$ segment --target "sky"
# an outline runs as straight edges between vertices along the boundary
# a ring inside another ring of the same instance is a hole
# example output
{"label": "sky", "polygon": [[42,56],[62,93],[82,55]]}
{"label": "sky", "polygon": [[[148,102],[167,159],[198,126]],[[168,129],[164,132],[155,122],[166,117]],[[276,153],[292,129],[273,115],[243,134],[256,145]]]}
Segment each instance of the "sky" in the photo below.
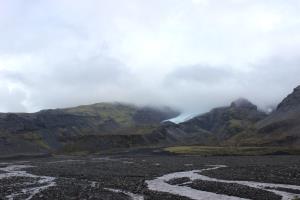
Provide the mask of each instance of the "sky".
{"label": "sky", "polygon": [[68,107],[99,102],[125,102],[140,105],[152,105],[156,106],[167,105],[178,109],[185,113],[200,113],[208,111],[214,107],[229,105],[231,101],[241,97],[247,98],[263,110],[276,105],[300,83],[300,1],[294,0],[125,0],[0,0],[0,112],[33,112],[43,109]]}

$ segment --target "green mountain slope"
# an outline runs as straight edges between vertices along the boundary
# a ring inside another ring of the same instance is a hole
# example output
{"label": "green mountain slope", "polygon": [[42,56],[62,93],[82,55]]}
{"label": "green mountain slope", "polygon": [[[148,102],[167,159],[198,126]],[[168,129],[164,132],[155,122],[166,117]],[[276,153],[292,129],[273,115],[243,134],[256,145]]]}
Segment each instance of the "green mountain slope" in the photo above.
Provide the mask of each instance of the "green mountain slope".
{"label": "green mountain slope", "polygon": [[199,145],[260,146],[299,146],[300,142],[300,85],[279,104],[276,110],[268,115],[261,111],[253,104],[245,99],[238,99],[229,106],[212,109],[211,111],[178,124],[162,121],[178,116],[178,112],[166,107],[161,108],[143,107],[118,103],[102,103],[80,106],[72,108],[49,110],[45,110],[35,113],[0,113],[0,156],[21,153],[43,153],[61,150],[69,152],[76,151],[82,151],[95,152],[115,148],[143,147],[148,146]]}
{"label": "green mountain slope", "polygon": [[0,114],[0,152],[5,152],[10,153],[17,152],[32,152],[49,151],[61,148],[70,142],[86,136],[96,135],[109,137],[113,135],[141,135],[151,133],[155,128],[159,126],[162,121],[176,116],[180,113],[169,108],[162,108],[140,107],[132,105],[117,103],[97,103],[99,104],[88,105],[65,109],[45,110],[35,113],[4,113]]}

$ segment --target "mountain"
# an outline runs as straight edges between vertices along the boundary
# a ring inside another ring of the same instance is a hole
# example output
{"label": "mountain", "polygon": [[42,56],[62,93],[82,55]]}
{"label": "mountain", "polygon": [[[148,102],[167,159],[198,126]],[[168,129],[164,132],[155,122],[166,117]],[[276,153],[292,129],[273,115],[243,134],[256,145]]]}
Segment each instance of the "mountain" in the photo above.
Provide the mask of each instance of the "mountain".
{"label": "mountain", "polygon": [[204,131],[209,132],[220,142],[230,138],[235,135],[246,132],[253,129],[255,123],[263,119],[267,116],[264,112],[258,110],[256,106],[247,100],[242,98],[232,102],[230,106],[224,107],[216,108],[207,113],[197,116],[185,122],[181,123],[181,126],[184,131],[189,133],[202,132]]}
{"label": "mountain", "polygon": [[168,146],[202,144],[200,145],[216,144],[215,137],[209,132],[204,130],[195,132],[186,132],[182,129],[182,125],[173,123],[173,122],[166,121],[159,126],[144,134],[102,135],[88,135],[80,137],[75,138],[75,140],[69,139],[67,144],[64,146],[63,151],[66,152],[82,152],[86,151],[91,152],[98,152],[104,150],[125,148],[136,147],[163,147]]}
{"label": "mountain", "polygon": [[268,145],[291,146],[300,144],[300,85],[281,102],[274,111],[269,114],[261,111],[252,103],[246,99],[241,98],[234,101],[228,106],[215,108],[208,112],[194,117],[184,122],[177,124],[166,120],[179,116],[179,112],[167,107],[156,108],[150,107],[140,107],[132,105],[119,103],[101,103],[64,109],[44,110],[34,113],[0,113],[0,155],[43,153],[58,151],[67,152],[81,151],[96,152],[117,148],[123,148],[153,146],[198,145],[219,145],[242,146],[264,146]]}
{"label": "mountain", "polygon": [[[216,108],[204,114],[199,115],[179,124],[175,124],[170,122],[166,123],[152,132],[152,135],[155,135],[155,138],[159,138],[167,144],[180,145],[191,145],[195,144],[200,145],[237,145],[239,136],[246,136],[251,133],[251,134],[256,132],[255,125],[257,122],[267,117],[267,114],[259,110],[256,106],[246,99],[240,98],[233,102],[232,102],[230,106]],[[236,138],[235,139],[231,141],[232,138]]]}
{"label": "mountain", "polygon": [[260,135],[265,143],[269,143],[277,145],[300,145],[300,85],[294,89],[294,91],[290,94],[278,105],[276,110],[270,114],[267,118],[257,123],[256,126]]}
{"label": "mountain", "polygon": [[155,128],[159,127],[161,122],[170,118],[175,117],[180,113],[166,107],[159,108],[145,107],[140,107],[128,104],[114,103],[99,103],[97,104],[81,106],[72,108],[48,110],[43,110],[36,113],[0,113],[0,153],[6,155],[20,152],[24,153],[39,152],[46,152],[61,148],[73,141],[76,141],[87,136],[101,136],[107,140],[116,138],[123,135],[141,135],[152,132]]}

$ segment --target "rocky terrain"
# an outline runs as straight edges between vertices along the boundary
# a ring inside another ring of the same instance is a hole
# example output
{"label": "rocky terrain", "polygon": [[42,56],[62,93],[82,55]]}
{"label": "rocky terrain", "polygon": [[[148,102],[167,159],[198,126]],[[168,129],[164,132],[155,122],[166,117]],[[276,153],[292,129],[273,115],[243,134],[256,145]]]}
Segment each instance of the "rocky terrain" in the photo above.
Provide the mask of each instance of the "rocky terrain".
{"label": "rocky terrain", "polygon": [[186,145],[225,146],[276,146],[295,147],[299,146],[300,114],[300,85],[279,104],[276,110],[269,114],[259,110],[257,106],[242,98],[232,102],[229,106],[217,108],[181,123],[176,124],[166,120],[177,116],[181,113],[166,107],[157,108],[147,107],[140,107],[132,105],[117,103],[102,103],[63,109],[45,110],[35,113],[0,113],[0,157],[33,154],[38,155],[56,153],[75,153],[85,154],[111,150],[144,147],[160,147]]}
{"label": "rocky terrain", "polygon": [[64,109],[45,110],[35,113],[0,113],[0,155],[6,156],[16,154],[49,153],[62,148],[67,144],[71,145],[79,140],[82,141],[87,141],[91,138],[96,139],[101,139],[99,144],[105,148],[114,148],[117,143],[119,147],[127,147],[132,144],[127,140],[138,141],[142,145],[147,142],[140,136],[145,134],[150,133],[164,120],[177,116],[178,112],[166,107],[161,108],[139,107],[131,105],[116,103],[101,103],[97,104]]}
{"label": "rocky terrain", "polygon": [[[252,103],[245,99],[239,99],[233,102],[227,107],[216,108],[207,113],[197,116],[187,121],[180,124],[181,129],[185,132],[190,133],[210,133],[210,136],[213,136],[218,143],[221,143],[226,140],[238,134],[245,133],[253,131],[254,125],[257,122],[263,119],[267,116],[264,112],[258,110],[257,106],[253,105]],[[210,138],[206,136],[205,138]]]}
{"label": "rocky terrain", "polygon": [[201,145],[230,146],[290,146],[299,147],[300,141],[300,85],[294,91],[285,98],[272,113],[268,114],[258,109],[257,106],[247,100],[242,98],[232,102],[230,106],[217,108],[213,109],[207,113],[199,115],[187,121],[177,124],[170,125],[165,127],[161,127],[161,133],[166,133],[169,135],[180,135],[186,138],[192,138],[190,145],[197,143]]}
{"label": "rocky terrain", "polygon": [[295,145],[300,146],[300,85],[297,88],[280,103],[275,111],[269,116],[263,120],[257,123],[258,131],[264,140],[268,142],[274,143],[278,145]]}
{"label": "rocky terrain", "polygon": [[225,157],[177,156],[157,154],[134,153],[136,154],[123,154],[110,156],[92,155],[86,157],[62,156],[46,158],[19,160],[2,160],[0,164],[0,199],[52,199],[79,199],[126,200],[133,199],[140,200],[144,199],[155,200],[185,200],[194,199],[198,200],[207,199],[225,199],[232,200],[241,198],[258,200],[293,199],[300,194],[300,156],[277,156]]}

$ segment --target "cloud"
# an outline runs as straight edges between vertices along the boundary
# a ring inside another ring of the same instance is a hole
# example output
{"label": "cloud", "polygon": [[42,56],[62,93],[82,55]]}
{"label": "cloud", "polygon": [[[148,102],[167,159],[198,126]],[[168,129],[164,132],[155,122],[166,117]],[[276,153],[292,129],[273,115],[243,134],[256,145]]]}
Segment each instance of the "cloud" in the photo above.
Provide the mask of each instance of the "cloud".
{"label": "cloud", "polygon": [[11,81],[19,83],[26,83],[27,81],[26,77],[24,77],[21,73],[9,70],[7,70],[3,69],[5,70],[0,70],[0,79],[5,80]]}
{"label": "cloud", "polygon": [[[96,55],[86,59],[80,60],[75,57],[72,59],[67,59],[62,62],[57,63],[53,63],[33,72],[32,70],[25,76],[30,77],[29,84],[24,84],[24,86],[28,92],[29,96],[26,102],[35,110],[47,107],[50,108],[74,106],[81,104],[93,103],[103,101],[118,101],[117,94],[121,94],[120,90],[126,90],[133,84],[134,78],[131,73],[129,68],[125,65],[117,60],[99,55]],[[37,69],[35,66],[33,69]]]}
{"label": "cloud", "polygon": [[189,82],[192,84],[196,83],[204,85],[209,86],[216,84],[220,84],[224,81],[227,81],[231,79],[234,75],[233,71],[228,67],[221,67],[215,66],[201,65],[197,64],[199,65],[195,65],[180,67],[175,70],[166,76],[166,83],[167,85],[172,84],[177,84],[180,82]]}
{"label": "cloud", "polygon": [[300,73],[300,58],[297,56],[289,59],[277,58],[270,58],[255,64],[249,65],[247,71],[241,70],[232,70],[232,68],[227,66],[220,67],[220,66],[195,65],[187,66],[183,66],[175,70],[168,75],[165,80],[165,89],[174,101],[170,100],[176,106],[188,111],[190,113],[201,113],[218,106],[229,105],[231,101],[241,97],[247,98],[256,104],[260,106],[261,109],[266,109],[272,106],[276,106],[285,97],[292,92],[293,88],[300,85],[299,77]]}
{"label": "cloud", "polygon": [[54,80],[55,84],[61,85],[59,84],[66,85],[92,85],[96,84],[100,85],[111,84],[119,85],[127,81],[130,83],[131,74],[130,73],[130,69],[125,65],[117,60],[110,58],[105,57],[101,56],[96,56],[82,60],[79,60],[75,58],[73,60],[69,60],[62,63],[60,63],[53,67],[51,71],[48,75],[50,80]]}
{"label": "cloud", "polygon": [[21,90],[17,89],[9,89],[8,87],[4,86],[0,86],[0,97],[1,101],[0,108],[2,112],[21,112],[26,110],[25,105],[24,107],[23,102],[26,98],[26,94]]}
{"label": "cloud", "polygon": [[216,0],[132,0],[128,1],[116,0],[89,0],[85,1],[69,0],[49,0],[41,1],[29,0],[25,3],[17,0],[6,1],[0,0],[0,93],[0,111],[36,111],[40,109],[72,106],[104,101],[122,101],[140,104],[167,104],[191,113],[207,111],[213,107],[225,105],[236,98],[245,97],[262,107],[277,103],[299,83],[300,24],[299,15],[300,3],[292,0],[281,1],[237,0],[220,1]]}

